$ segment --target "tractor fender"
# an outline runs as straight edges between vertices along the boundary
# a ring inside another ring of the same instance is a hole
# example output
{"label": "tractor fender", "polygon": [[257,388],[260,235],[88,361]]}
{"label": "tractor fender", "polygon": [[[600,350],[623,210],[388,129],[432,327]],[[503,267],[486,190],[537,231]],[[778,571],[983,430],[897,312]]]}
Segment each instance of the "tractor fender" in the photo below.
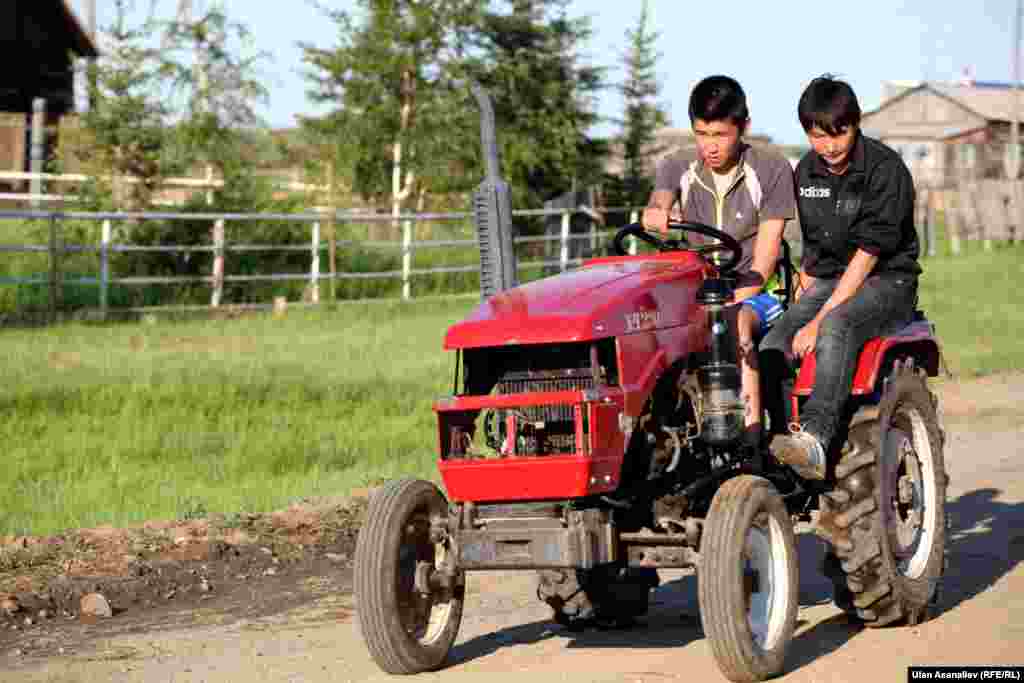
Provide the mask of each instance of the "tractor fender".
{"label": "tractor fender", "polygon": [[[885,377],[895,358],[900,357],[913,357],[917,367],[925,369],[929,376],[938,376],[941,362],[941,347],[935,336],[931,323],[926,320],[916,320],[896,333],[871,339],[860,352],[851,391],[852,395],[869,395],[875,393],[880,379]],[[813,352],[802,361],[793,392],[796,396],[808,396],[814,384],[816,358]]]}
{"label": "tractor fender", "polygon": [[624,415],[635,419],[640,417],[658,382],[670,368],[674,368],[705,346],[706,324],[689,324],[616,337],[616,342],[621,384],[624,395]]}

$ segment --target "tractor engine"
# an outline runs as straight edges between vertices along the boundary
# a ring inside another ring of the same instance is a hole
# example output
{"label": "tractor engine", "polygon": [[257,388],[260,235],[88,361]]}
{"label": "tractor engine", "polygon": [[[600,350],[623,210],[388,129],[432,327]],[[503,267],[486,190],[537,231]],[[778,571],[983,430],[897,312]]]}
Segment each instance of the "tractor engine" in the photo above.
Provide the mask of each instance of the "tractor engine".
{"label": "tractor engine", "polygon": [[[461,376],[462,385],[470,395],[517,396],[559,395],[568,392],[590,392],[616,383],[614,340],[588,344],[557,344],[522,347],[495,347],[466,350]],[[580,452],[590,431],[588,411],[580,413],[572,403],[550,402],[533,403],[528,400],[516,405],[484,407],[473,415],[473,427],[463,423],[452,424],[458,436],[452,439],[451,454],[461,458],[483,453],[496,458],[569,455]]]}
{"label": "tractor engine", "polygon": [[[503,456],[521,455],[526,456],[569,454],[576,450],[575,410],[569,405],[535,405],[516,408],[496,408],[485,411],[483,419],[484,438],[487,445]],[[595,386],[594,373],[588,368],[564,368],[549,370],[507,370],[500,378],[495,388],[497,394],[517,394],[547,392],[589,390]]]}

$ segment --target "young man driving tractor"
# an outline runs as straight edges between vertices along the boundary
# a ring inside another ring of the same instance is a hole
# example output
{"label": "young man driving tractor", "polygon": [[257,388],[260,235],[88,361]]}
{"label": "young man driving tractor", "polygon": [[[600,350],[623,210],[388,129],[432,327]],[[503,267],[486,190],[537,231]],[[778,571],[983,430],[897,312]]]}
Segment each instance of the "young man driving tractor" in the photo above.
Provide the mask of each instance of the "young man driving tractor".
{"label": "young man driving tractor", "polygon": [[[840,426],[842,408],[850,394],[859,353],[867,340],[910,323],[917,304],[919,244],[913,218],[915,191],[911,174],[897,152],[860,132],[861,109],[850,85],[826,75],[812,80],[799,101],[798,115],[812,148],[797,165],[798,211],[804,240],[800,277],[803,293],[776,322],[760,344],[762,383],[774,433],[788,425],[792,433],[775,435],[770,447],[774,457],[808,479],[825,479],[830,442]],[[800,425],[792,424],[787,412],[794,375],[792,361],[815,352],[815,379],[812,393],[800,410]]]}
{"label": "young man driving tractor", "polygon": [[698,150],[697,158],[691,161],[678,154],[669,157],[658,166],[654,188],[642,218],[644,229],[667,231],[668,219],[690,221],[715,227],[735,237],[744,250],[736,271],[738,277],[735,300],[727,315],[738,343],[743,395],[748,408],[745,422],[748,444],[757,445],[761,439],[761,400],[757,372],[756,342],[783,311],[781,303],[765,290],[777,267],[785,221],[795,216],[795,201],[792,168],[783,156],[749,146],[742,138],[751,124],[744,91],[738,82],[728,76],[716,75],[705,78],[693,90],[689,104],[689,115]]}

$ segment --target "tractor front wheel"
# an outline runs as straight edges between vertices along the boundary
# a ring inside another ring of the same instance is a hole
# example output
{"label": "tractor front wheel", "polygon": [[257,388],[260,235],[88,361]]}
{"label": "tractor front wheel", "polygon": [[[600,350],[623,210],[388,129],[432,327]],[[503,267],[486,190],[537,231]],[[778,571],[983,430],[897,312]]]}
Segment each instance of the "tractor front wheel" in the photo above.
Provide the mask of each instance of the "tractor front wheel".
{"label": "tractor front wheel", "polygon": [[446,588],[429,577],[443,568],[448,547],[431,532],[448,514],[446,498],[434,484],[419,480],[398,480],[390,483],[377,492],[370,501],[365,522],[358,536],[354,564],[354,587],[361,632],[372,657],[383,670],[391,674],[413,674],[437,669],[442,666],[457,636],[463,611],[464,582],[460,574]]}
{"label": "tractor front wheel", "polygon": [[698,591],[702,623],[720,670],[729,680],[739,682],[761,681],[776,675],[782,671],[786,654],[795,629],[798,604],[798,559],[792,522],[781,496],[770,482],[760,477],[741,475],[726,481],[715,494],[705,522],[700,548]]}

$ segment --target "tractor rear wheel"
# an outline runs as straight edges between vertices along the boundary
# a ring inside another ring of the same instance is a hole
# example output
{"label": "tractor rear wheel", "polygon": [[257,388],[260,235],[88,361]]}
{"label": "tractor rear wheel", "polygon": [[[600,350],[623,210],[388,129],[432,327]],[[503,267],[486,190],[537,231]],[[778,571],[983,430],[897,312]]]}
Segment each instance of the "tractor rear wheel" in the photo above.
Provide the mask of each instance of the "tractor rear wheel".
{"label": "tractor rear wheel", "polygon": [[742,474],[727,481],[715,493],[705,522],[700,547],[698,591],[702,623],[720,670],[729,680],[739,682],[761,681],[780,673],[795,629],[798,604],[798,560],[792,521],[780,494],[767,479]]}
{"label": "tractor rear wheel", "polygon": [[389,483],[373,496],[369,504],[365,523],[358,534],[354,565],[354,586],[361,632],[372,657],[383,670],[391,674],[412,674],[436,669],[442,666],[456,638],[462,617],[464,590],[463,575],[457,576],[450,588],[436,587],[428,576],[443,565],[447,551],[446,545],[431,538],[431,528],[448,514],[446,498],[434,484],[419,480],[397,480]]}
{"label": "tractor rear wheel", "polygon": [[935,603],[945,562],[946,524],[945,503],[948,480],[943,459],[944,436],[937,414],[937,400],[927,386],[926,374],[910,361],[898,362],[886,382],[878,409],[862,410],[853,419],[842,455],[836,467],[837,488],[821,497],[819,518],[815,530],[828,543],[823,570],[834,582],[834,603],[872,628],[904,621],[914,625],[927,619],[929,607]]}

